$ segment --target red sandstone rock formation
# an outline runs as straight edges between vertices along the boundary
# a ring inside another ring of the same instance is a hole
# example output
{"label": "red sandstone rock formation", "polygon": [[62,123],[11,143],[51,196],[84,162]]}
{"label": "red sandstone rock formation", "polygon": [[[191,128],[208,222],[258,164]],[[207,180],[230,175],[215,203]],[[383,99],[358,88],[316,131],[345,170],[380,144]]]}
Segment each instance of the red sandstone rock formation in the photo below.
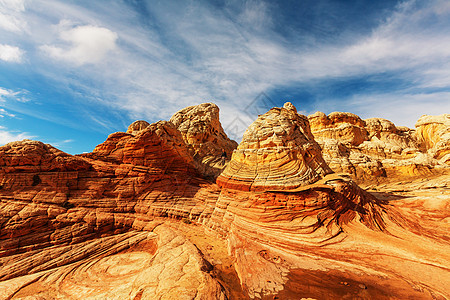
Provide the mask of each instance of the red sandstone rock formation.
{"label": "red sandstone rock formation", "polygon": [[[222,142],[230,144],[217,128],[216,117],[201,117],[204,111],[215,111],[214,107],[208,104],[192,108],[177,117],[183,119],[178,125],[162,121],[150,125],[141,121],[131,125],[127,133],[114,133],[91,153],[73,157],[41,142],[28,141],[16,142],[0,148],[0,299],[38,298],[43,299],[67,298],[192,299],[300,298],[431,299],[448,298],[450,262],[448,232],[450,175],[435,176],[427,181],[401,182],[376,186],[378,192],[370,193],[360,188],[347,176],[333,174],[323,159],[313,135],[315,126],[323,126],[317,140],[341,139],[347,149],[355,149],[368,141],[358,140],[361,135],[372,142],[378,140],[401,147],[417,143],[418,149],[441,149],[447,130],[438,123],[420,123],[422,142],[417,142],[405,128],[397,128],[382,120],[363,121],[352,115],[336,114],[323,122],[299,115],[291,104],[271,110],[253,123],[216,184],[203,178],[195,153],[211,155],[209,138],[222,137]],[[381,155],[380,150],[367,147],[365,155]],[[197,124],[196,131],[184,130],[183,124]],[[446,157],[436,150],[430,150],[435,160]],[[404,155],[392,150],[381,151],[390,155]],[[193,111],[200,113],[198,120],[189,114]],[[440,139],[431,138],[433,132],[439,133]],[[326,160],[329,150],[323,148]],[[185,120],[186,115],[197,121]]]}
{"label": "red sandstone rock formation", "polygon": [[171,122],[163,121],[159,121],[144,128],[134,134],[119,132],[111,134],[106,141],[95,148],[91,155],[87,155],[87,157],[97,157],[109,159],[112,161],[139,166],[156,168],[159,170],[167,170],[170,172],[177,172],[183,175],[190,175],[195,173],[194,168],[194,161],[187,148],[180,133]]}
{"label": "red sandstone rock formation", "polygon": [[[83,160],[67,154],[47,144],[37,141],[25,140],[21,142],[14,142],[7,144],[0,149],[0,172],[5,173],[36,172],[58,172],[84,170],[88,170],[90,165]],[[5,182],[3,183],[7,184],[10,182]]]}

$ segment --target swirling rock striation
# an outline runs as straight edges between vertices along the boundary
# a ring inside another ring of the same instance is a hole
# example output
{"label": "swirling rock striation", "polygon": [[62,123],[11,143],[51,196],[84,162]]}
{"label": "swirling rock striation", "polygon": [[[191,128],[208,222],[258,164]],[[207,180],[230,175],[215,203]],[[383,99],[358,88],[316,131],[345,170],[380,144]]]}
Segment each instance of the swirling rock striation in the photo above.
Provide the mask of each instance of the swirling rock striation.
{"label": "swirling rock striation", "polygon": [[[210,267],[196,247],[183,239],[181,235],[157,228],[162,222],[155,222],[156,218],[182,219],[203,222],[212,211],[212,206],[218,196],[217,186],[201,178],[179,131],[169,122],[160,121],[131,134],[117,133],[111,135],[91,153],[76,156],[72,156],[40,142],[26,140],[9,144],[0,148],[1,157],[0,180],[2,188],[0,194],[0,299],[21,298],[29,296],[47,299],[76,297],[97,299],[137,297],[135,299],[161,299],[177,297],[226,299],[226,293],[217,280],[209,276]],[[170,248],[164,243],[154,244],[146,233],[154,231],[160,240],[170,238]]]}
{"label": "swirling rock striation", "polygon": [[[222,149],[205,146],[214,137],[225,139],[215,128],[214,106],[208,104],[192,108],[178,116],[182,122],[133,123],[127,132],[113,133],[91,153],[73,156],[39,142],[24,140],[0,148],[0,299],[38,298],[43,299],[71,298],[94,299],[228,299],[313,297],[358,298],[437,299],[449,297],[448,214],[448,181],[438,176],[409,186],[418,196],[407,195],[408,184],[401,183],[402,194],[369,193],[358,186],[348,176],[334,174],[323,160],[320,148],[313,135],[315,125],[296,111],[288,102],[283,108],[275,108],[259,117],[250,127],[215,185],[198,165],[201,155],[219,154]],[[422,143],[410,138],[410,132],[382,120],[360,120],[354,115],[337,113],[322,123],[322,140],[339,139],[353,149],[375,139],[404,147],[417,145],[418,149],[440,149],[447,130],[436,121],[423,123]],[[376,148],[366,152],[374,157],[386,152]],[[441,135],[440,140],[429,138],[435,132]],[[344,124],[341,131],[335,131],[337,123]],[[321,282],[315,281],[319,273]]]}
{"label": "swirling rock striation", "polygon": [[[307,118],[298,114],[293,104],[288,103],[282,108],[274,108],[259,117],[247,130],[242,141],[233,154],[232,159],[217,181],[222,190],[207,226],[227,237],[230,242],[230,248],[237,260],[236,269],[242,282],[246,285],[250,296],[254,297],[279,292],[287,281],[288,264],[283,263],[283,256],[268,254],[285,251],[296,253],[305,247],[321,247],[342,242],[348,236],[344,229],[347,224],[357,222],[371,230],[382,232],[386,230],[387,216],[382,202],[360,188],[349,177],[333,174],[322,158],[320,148],[312,136]],[[254,266],[258,266],[259,272],[255,273]]]}
{"label": "swirling rock striation", "polygon": [[233,153],[230,163],[217,179],[218,186],[246,191],[258,191],[278,189],[291,189],[315,182],[325,175],[332,172],[322,157],[320,147],[315,141],[311,133],[307,118],[298,114],[292,104],[288,103],[282,108],[273,108],[266,113],[258,117],[256,121],[251,124],[244,134],[242,141]]}
{"label": "swirling rock striation", "polygon": [[2,174],[9,173],[18,173],[22,172],[26,173],[35,172],[57,172],[72,171],[87,170],[90,168],[90,164],[83,160],[63,152],[48,144],[37,141],[28,140],[24,140],[21,142],[11,142],[0,148],[0,171]]}

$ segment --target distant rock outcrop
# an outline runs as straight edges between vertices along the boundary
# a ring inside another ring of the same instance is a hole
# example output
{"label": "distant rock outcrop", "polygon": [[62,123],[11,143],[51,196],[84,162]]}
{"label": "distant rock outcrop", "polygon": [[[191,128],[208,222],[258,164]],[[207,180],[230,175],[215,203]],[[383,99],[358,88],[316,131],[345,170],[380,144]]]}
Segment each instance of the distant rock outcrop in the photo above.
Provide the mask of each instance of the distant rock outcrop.
{"label": "distant rock outcrop", "polygon": [[238,146],[235,141],[229,139],[223,129],[219,120],[219,110],[218,106],[212,103],[205,103],[199,105],[187,107],[174,114],[170,120],[181,133],[183,138],[195,160],[199,163],[202,173],[210,176],[217,177],[228,162],[234,149]]}
{"label": "distant rock outcrop", "polygon": [[368,138],[368,133],[365,128],[365,123],[358,116],[351,113],[334,112],[327,116],[323,112],[318,112],[307,117],[308,119],[315,139],[319,141],[328,139],[337,140],[350,145],[357,146]]}
{"label": "distant rock outcrop", "polygon": [[[35,197],[43,199],[48,199],[60,203],[66,202],[66,194],[78,177],[80,173],[89,171],[92,167],[90,163],[80,158],[72,156],[57,149],[50,145],[38,141],[26,140],[18,142],[12,142],[0,147],[0,190],[4,196],[7,191],[12,191],[16,195],[22,195],[26,199]],[[53,193],[46,190],[47,187],[59,191]],[[5,234],[5,227],[0,234]],[[19,223],[15,226],[24,226]]]}
{"label": "distant rock outcrop", "polygon": [[0,147],[0,173],[29,172],[56,172],[71,171],[86,170],[91,166],[83,160],[65,153],[58,149],[48,144],[45,144],[39,141],[28,140],[24,140],[20,142],[12,142]]}
{"label": "distant rock outcrop", "polygon": [[176,170],[182,174],[192,174],[194,171],[194,161],[180,133],[171,122],[163,121],[159,121],[137,131],[133,130],[135,134],[119,132],[111,134],[104,143],[100,144],[93,150],[92,154],[96,157],[108,158],[122,163],[155,168],[162,170],[174,171]]}
{"label": "distant rock outcrop", "polygon": [[437,116],[431,116],[425,115],[420,118],[415,125],[416,129],[415,136],[419,144],[429,155],[443,163],[450,165],[450,114],[444,114]]}
{"label": "distant rock outcrop", "polygon": [[[445,117],[435,118],[425,118],[419,122],[417,131],[406,127],[396,126],[386,119],[374,118],[363,120],[351,113],[334,112],[327,116],[320,112],[308,116],[313,136],[321,146],[324,159],[334,171],[354,174],[357,178],[367,180],[371,179],[376,180],[387,177],[418,176],[429,174],[430,170],[446,161],[445,155],[447,146],[445,142],[446,138],[445,130],[448,126],[443,125]],[[436,143],[442,137],[442,142]]]}
{"label": "distant rock outcrop", "polygon": [[143,120],[138,120],[129,125],[129,126],[126,132],[127,133],[134,135],[135,135],[146,128],[150,125],[149,123]]}

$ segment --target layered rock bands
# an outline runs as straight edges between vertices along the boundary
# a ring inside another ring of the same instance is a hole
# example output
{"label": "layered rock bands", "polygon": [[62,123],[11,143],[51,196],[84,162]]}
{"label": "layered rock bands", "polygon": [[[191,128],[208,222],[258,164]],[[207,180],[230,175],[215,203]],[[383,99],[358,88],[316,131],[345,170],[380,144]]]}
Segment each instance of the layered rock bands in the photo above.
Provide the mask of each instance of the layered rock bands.
{"label": "layered rock bands", "polygon": [[374,118],[363,120],[351,113],[334,112],[328,115],[318,112],[308,117],[312,133],[322,149],[324,158],[331,168],[336,171],[350,173],[362,180],[377,180],[388,177],[397,177],[426,176],[438,170],[447,168],[450,163],[449,148],[450,142],[449,138],[450,118],[449,113],[438,116],[423,116],[417,121],[415,130],[400,126],[396,126],[390,121],[379,118]]}
{"label": "layered rock bands", "polygon": [[[247,130],[239,146],[227,137],[220,124],[218,106],[208,103],[183,109],[167,121],[150,124],[144,121],[133,122],[126,132],[113,133],[90,153],[72,156],[40,142],[24,140],[0,146],[0,299],[268,299],[335,298],[384,299],[444,299],[450,297],[448,220],[449,210],[447,159],[448,153],[448,116],[423,117],[418,121],[416,131],[397,127],[383,119],[362,120],[353,114],[337,113],[326,116],[320,113],[307,117],[299,115],[292,104],[286,103],[283,108],[274,108],[259,117]],[[378,174],[389,173],[388,166],[406,165],[420,154],[427,157],[446,174],[427,184],[443,194],[430,200],[424,193],[413,201],[389,194],[371,193],[359,187],[348,174],[336,174],[332,170]],[[364,164],[355,158],[356,153],[368,160]]]}

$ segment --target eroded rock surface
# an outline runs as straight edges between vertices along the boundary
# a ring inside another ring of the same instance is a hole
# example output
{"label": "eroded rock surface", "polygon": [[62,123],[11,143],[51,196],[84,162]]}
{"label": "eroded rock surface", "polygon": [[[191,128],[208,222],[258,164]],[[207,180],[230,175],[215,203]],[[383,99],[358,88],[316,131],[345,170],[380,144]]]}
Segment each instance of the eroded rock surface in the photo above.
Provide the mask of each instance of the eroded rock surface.
{"label": "eroded rock surface", "polygon": [[48,248],[36,254],[16,260],[14,264],[7,264],[6,268],[2,269],[3,276],[9,271],[18,269],[23,265],[36,264],[35,268],[27,271],[32,274],[16,278],[16,274],[9,275],[12,279],[0,282],[0,298],[5,299],[20,299],[26,297],[33,299],[56,299],[60,298],[69,299],[227,299],[225,290],[209,273],[213,267],[204,260],[198,248],[173,229],[163,225],[159,225],[151,232],[137,232],[133,231],[108,237],[99,238],[93,241],[62,248],[56,253]]}
{"label": "eroded rock surface", "polygon": [[185,174],[191,174],[194,168],[193,159],[188,150],[179,131],[174,126],[172,123],[165,121],[159,121],[138,131],[134,134],[118,132],[111,134],[105,142],[99,145],[94,149],[92,157],[100,157],[110,159],[117,162],[141,166],[148,166],[175,171]]}
{"label": "eroded rock surface", "polygon": [[72,156],[59,150],[48,144],[37,141],[28,140],[24,140],[21,142],[11,142],[0,148],[0,171],[2,174],[7,173],[34,172],[59,172],[70,171],[87,170],[90,168],[90,164],[83,160]]}
{"label": "eroded rock surface", "polygon": [[129,125],[126,132],[127,133],[134,135],[147,128],[150,124],[147,122],[143,120],[138,120]]}
{"label": "eroded rock surface", "polygon": [[425,115],[420,118],[419,119],[416,124],[416,129],[415,136],[419,144],[425,150],[434,158],[438,160],[442,163],[450,164],[450,114],[443,114],[438,116],[429,116]]}
{"label": "eroded rock surface", "polygon": [[321,146],[324,159],[334,171],[353,174],[359,180],[381,180],[387,177],[417,177],[429,175],[435,170],[439,170],[446,167],[448,148],[448,115],[442,115],[438,117],[423,116],[416,125],[416,130],[401,126],[396,126],[386,119],[374,118],[363,120],[351,113],[334,112],[327,116],[320,112],[308,116],[313,136]]}
{"label": "eroded rock surface", "polygon": [[205,103],[199,105],[187,107],[174,114],[170,120],[181,133],[183,138],[195,160],[200,164],[202,173],[210,176],[217,177],[229,161],[232,153],[237,146],[236,142],[229,139],[223,129],[219,120],[219,110],[218,106],[212,103]]}
{"label": "eroded rock surface", "polygon": [[[382,184],[361,180],[364,190],[347,175],[333,173],[325,161],[339,163],[330,159],[333,151],[324,147],[329,140],[340,140],[341,150],[350,152],[346,159],[355,169],[364,168],[352,157],[358,152],[380,163],[379,169],[389,172],[388,163],[398,165],[421,154],[443,166],[447,134],[446,119],[418,121],[417,132],[397,127],[387,120],[377,119],[362,120],[353,114],[336,113],[328,117],[319,113],[313,118],[299,115],[291,103],[275,108],[258,118],[249,128],[216,184],[198,167],[198,153],[218,155],[222,149],[205,146],[212,137],[223,137],[215,128],[214,106],[209,104],[189,109],[178,116],[180,122],[135,123],[125,132],[112,134],[91,153],[73,156],[39,142],[24,140],[0,148],[0,299],[235,299],[350,298],[373,299],[449,299],[450,271],[449,239],[450,175],[445,167],[424,177],[390,177]],[[196,118],[206,111],[212,115]]]}
{"label": "eroded rock surface", "polygon": [[282,108],[274,108],[265,114],[260,116],[245,132],[242,141],[234,152],[230,163],[217,179],[217,183],[222,187],[248,191],[255,191],[279,189],[290,189],[315,182],[325,175],[331,173],[330,169],[322,158],[321,149],[312,136],[307,118],[298,114],[291,103]]}

